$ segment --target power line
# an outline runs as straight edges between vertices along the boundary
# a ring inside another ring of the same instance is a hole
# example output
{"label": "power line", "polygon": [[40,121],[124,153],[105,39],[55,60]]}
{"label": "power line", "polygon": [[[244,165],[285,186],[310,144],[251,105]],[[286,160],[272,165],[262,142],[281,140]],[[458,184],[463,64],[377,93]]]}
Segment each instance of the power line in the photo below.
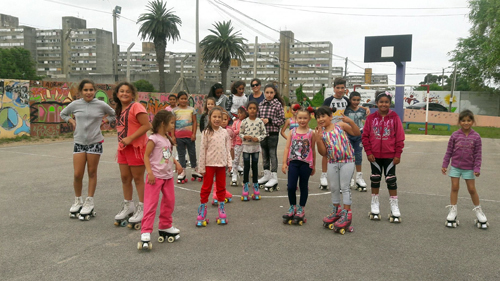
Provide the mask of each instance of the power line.
{"label": "power line", "polygon": [[[65,3],[52,0],[44,0],[42,1],[50,2],[62,5],[78,8],[86,10],[89,10],[102,13],[113,15],[113,13],[111,12],[104,11],[90,8],[78,6],[76,5]],[[130,21],[136,23],[136,21],[123,16],[124,15],[119,15],[118,18],[122,18]]]}

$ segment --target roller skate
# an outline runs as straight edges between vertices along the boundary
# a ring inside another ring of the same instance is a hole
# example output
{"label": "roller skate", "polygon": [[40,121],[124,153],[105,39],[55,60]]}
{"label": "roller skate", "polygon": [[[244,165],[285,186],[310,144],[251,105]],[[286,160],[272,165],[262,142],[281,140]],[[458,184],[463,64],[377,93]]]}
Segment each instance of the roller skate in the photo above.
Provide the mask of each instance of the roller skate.
{"label": "roller skate", "polygon": [[241,176],[243,176],[244,170],[242,167],[238,166],[237,169],[238,174]]}
{"label": "roller skate", "polygon": [[207,213],[206,204],[200,204],[200,205],[198,209],[197,223],[196,226],[198,227],[205,226],[208,224],[209,220],[206,216]]}
{"label": "roller skate", "polygon": [[239,177],[237,172],[233,172],[232,175],[231,186],[238,186],[238,179]]}
{"label": "roller skate", "polygon": [[254,194],[252,194],[252,199],[255,200],[260,200],[261,198],[260,194],[259,187],[258,183],[254,183],[253,186],[254,190]]}
{"label": "roller skate", "polygon": [[71,206],[70,211],[69,217],[71,218],[75,218],[79,217],[80,210],[82,209],[83,205],[83,201],[82,197],[75,197],[75,200],[73,205]]}
{"label": "roller skate", "polygon": [[447,217],[447,221],[445,225],[448,227],[452,228],[456,228],[459,224],[459,222],[457,219],[457,205],[449,205],[446,207],[450,209],[450,211]]}
{"label": "roller skate", "polygon": [[357,172],[356,175],[356,179],[355,183],[356,187],[356,190],[360,192],[366,192],[367,190],[367,185],[363,178],[362,179],[362,174],[361,172]]}
{"label": "roller skate", "polygon": [[162,243],[166,240],[168,243],[172,243],[180,238],[180,230],[173,226],[167,229],[160,229],[159,232],[158,242],[161,243]]}
{"label": "roller skate", "polygon": [[296,212],[296,207],[295,205],[291,205],[287,213],[282,216],[284,225],[285,224],[287,224],[291,225],[292,223],[292,221]]}
{"label": "roller skate", "polygon": [[258,180],[259,188],[263,189],[265,185],[271,178],[271,172],[268,170],[264,170],[263,173],[263,177],[262,177],[259,179]]}
{"label": "roller skate", "polygon": [[212,199],[212,205],[214,206],[218,206],[218,202],[219,204],[216,193],[215,189],[216,190],[214,186],[214,189],[212,193],[213,196],[212,197],[213,201]]}
{"label": "roller skate", "polygon": [[203,178],[203,176],[195,170],[192,172],[192,176],[191,181],[193,181],[197,180],[198,182],[202,182]]}
{"label": "roller skate", "polygon": [[391,214],[388,215],[388,218],[391,223],[399,223],[401,222],[401,218],[399,217],[401,216],[400,211],[398,205],[398,199],[396,198],[390,198]]}
{"label": "roller skate", "polygon": [[489,224],[485,215],[482,210],[481,206],[479,205],[475,207],[474,206],[473,210],[475,213],[477,218],[475,221],[476,227],[480,229],[487,229],[489,226]]}
{"label": "roller skate", "polygon": [[354,179],[351,178],[350,185],[351,188],[355,188],[356,187],[356,183]]}
{"label": "roller skate", "polygon": [[327,173],[325,172],[323,173],[321,173],[319,189],[322,190],[327,190],[328,188]]}
{"label": "roller skate", "polygon": [[143,203],[139,202],[136,210],[132,217],[130,218],[127,227],[131,229],[140,230],[141,228],[141,223],[143,216],[143,210],[144,206]]}
{"label": "roller skate", "polygon": [[264,190],[269,192],[273,192],[275,190],[279,190],[277,174],[276,172],[272,172],[271,174],[271,178],[264,186]]}
{"label": "roller skate", "polygon": [[184,169],[182,173],[178,175],[177,179],[177,183],[180,184],[188,183],[186,182],[188,181],[186,177],[185,171]]}
{"label": "roller skate", "polygon": [[304,225],[302,224],[307,222],[307,219],[304,217],[305,215],[304,207],[298,205],[296,213],[293,218],[293,224]]}
{"label": "roller skate", "polygon": [[338,206],[332,205],[333,209],[331,213],[327,216],[323,218],[323,226],[325,227],[333,230],[335,222],[340,219],[340,214],[342,209]]}
{"label": "roller skate", "polygon": [[248,183],[244,183],[243,188],[241,199],[241,201],[248,201],[250,200],[248,195],[249,193],[249,183],[247,182]]}
{"label": "roller skate", "polygon": [[115,216],[115,220],[114,225],[116,226],[120,226],[124,227],[128,224],[128,219],[132,216],[135,211],[135,206],[133,201],[127,201],[127,200],[122,203],[122,208],[120,212]]}
{"label": "roller skate", "polygon": [[[226,191],[224,203],[228,203],[232,202],[232,194],[230,192]],[[216,192],[214,190],[213,194],[213,198],[212,205],[214,206],[218,206],[219,202],[217,198]]]}
{"label": "roller skate", "polygon": [[219,204],[218,211],[218,217],[215,219],[217,220],[217,224],[222,225],[224,225],[228,223],[226,216],[225,208],[225,204],[226,203],[222,202]]}
{"label": "roller skate", "polygon": [[152,244],[150,240],[150,233],[142,233],[141,236],[141,240],[137,245],[138,250],[141,250],[146,249],[151,250],[152,248]]}
{"label": "roller skate", "polygon": [[96,216],[96,212],[94,210],[94,202],[93,197],[87,197],[85,201],[78,217],[80,221],[89,221],[91,217],[95,217]]}
{"label": "roller skate", "polygon": [[351,226],[352,220],[352,214],[351,210],[342,210],[340,214],[340,219],[335,222],[334,225],[334,232],[344,235],[346,231],[351,232],[353,232],[353,227]]}
{"label": "roller skate", "polygon": [[371,212],[368,213],[370,219],[373,220],[379,220],[381,219],[380,215],[379,204],[379,195],[377,194],[372,194],[371,207]]}

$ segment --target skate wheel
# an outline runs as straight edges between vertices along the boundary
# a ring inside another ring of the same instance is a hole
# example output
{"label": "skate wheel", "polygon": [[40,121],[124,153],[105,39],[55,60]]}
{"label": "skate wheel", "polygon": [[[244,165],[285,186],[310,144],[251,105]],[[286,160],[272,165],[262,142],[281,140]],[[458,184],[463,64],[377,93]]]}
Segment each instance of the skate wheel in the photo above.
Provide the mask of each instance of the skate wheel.
{"label": "skate wheel", "polygon": [[219,224],[221,224],[221,220],[219,219],[217,219],[217,224],[221,225]]}
{"label": "skate wheel", "polygon": [[114,224],[115,226],[119,226],[120,225],[118,221],[115,221]]}
{"label": "skate wheel", "polygon": [[340,229],[339,232],[342,236],[343,235],[345,234],[345,229]]}
{"label": "skate wheel", "polygon": [[85,218],[86,221],[89,221],[90,219],[90,215],[86,215]]}
{"label": "skate wheel", "polygon": [[279,191],[280,189],[279,185],[278,187],[277,185],[276,190]]}
{"label": "skate wheel", "polygon": [[198,178],[198,182],[201,182],[202,180],[202,178]]}
{"label": "skate wheel", "polygon": [[151,250],[152,250],[152,244],[153,243],[149,242],[146,244],[148,245],[148,249]]}
{"label": "skate wheel", "polygon": [[332,224],[328,224],[328,228],[331,230],[333,230],[334,229],[334,225]]}
{"label": "skate wheel", "polygon": [[394,218],[389,216],[389,220],[391,223],[395,222],[395,219]]}
{"label": "skate wheel", "polygon": [[224,202],[227,203],[229,202],[228,198],[225,198]]}
{"label": "skate wheel", "polygon": [[353,232],[354,230],[354,229],[351,225],[348,230],[349,232]]}
{"label": "skate wheel", "polygon": [[288,220],[288,224],[291,225],[292,225],[292,220]]}
{"label": "skate wheel", "polygon": [[134,229],[136,230],[140,230],[141,228],[141,223],[138,223],[134,225]]}
{"label": "skate wheel", "polygon": [[124,221],[121,221],[120,225],[121,227],[125,227],[127,225],[127,221],[126,220],[122,220]]}
{"label": "skate wheel", "polygon": [[208,220],[207,221],[203,221],[202,226],[206,227],[207,226]]}
{"label": "skate wheel", "polygon": [[132,223],[128,223],[127,226],[130,230],[131,229],[134,227]]}
{"label": "skate wheel", "polygon": [[303,222],[306,223],[307,221],[307,219],[304,219]]}
{"label": "skate wheel", "polygon": [[161,237],[158,237],[158,241],[159,243],[163,243],[165,240],[163,236],[159,236]]}
{"label": "skate wheel", "polygon": [[272,193],[273,192],[273,188],[269,188],[268,191]]}
{"label": "skate wheel", "polygon": [[137,247],[138,250],[142,250],[143,244],[142,242],[138,242]]}
{"label": "skate wheel", "polygon": [[299,221],[298,225],[299,224],[301,227],[303,225],[303,221]]}
{"label": "skate wheel", "polygon": [[241,201],[244,201],[244,197],[242,195],[241,197]]}
{"label": "skate wheel", "polygon": [[175,240],[176,239],[172,236],[171,236],[167,238],[167,242],[169,243],[173,243]]}

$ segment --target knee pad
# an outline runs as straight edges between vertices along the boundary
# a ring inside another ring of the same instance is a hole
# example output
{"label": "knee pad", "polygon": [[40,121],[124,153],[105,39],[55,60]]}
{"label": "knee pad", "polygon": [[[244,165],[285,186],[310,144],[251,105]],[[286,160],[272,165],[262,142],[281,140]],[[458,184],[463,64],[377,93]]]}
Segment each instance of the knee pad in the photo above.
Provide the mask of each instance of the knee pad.
{"label": "knee pad", "polygon": [[374,182],[375,183],[380,183],[381,179],[381,175],[374,174],[370,176],[370,181]]}
{"label": "knee pad", "polygon": [[397,183],[396,185],[397,179],[398,178],[394,175],[387,175],[385,180],[387,184],[387,186],[389,190],[393,190],[397,189]]}

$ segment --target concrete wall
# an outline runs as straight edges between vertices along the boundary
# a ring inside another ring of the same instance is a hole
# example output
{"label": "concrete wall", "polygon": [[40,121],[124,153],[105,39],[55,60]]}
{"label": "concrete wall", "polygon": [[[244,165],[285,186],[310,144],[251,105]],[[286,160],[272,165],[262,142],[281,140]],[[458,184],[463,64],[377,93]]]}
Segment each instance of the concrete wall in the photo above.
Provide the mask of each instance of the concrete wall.
{"label": "concrete wall", "polygon": [[[428,123],[437,123],[453,125],[457,125],[459,113],[451,112],[445,112],[429,111],[428,118]],[[500,128],[500,117],[494,116],[475,115],[475,126],[486,127],[493,127]],[[404,116],[404,122],[425,122],[425,110],[405,109]]]}

